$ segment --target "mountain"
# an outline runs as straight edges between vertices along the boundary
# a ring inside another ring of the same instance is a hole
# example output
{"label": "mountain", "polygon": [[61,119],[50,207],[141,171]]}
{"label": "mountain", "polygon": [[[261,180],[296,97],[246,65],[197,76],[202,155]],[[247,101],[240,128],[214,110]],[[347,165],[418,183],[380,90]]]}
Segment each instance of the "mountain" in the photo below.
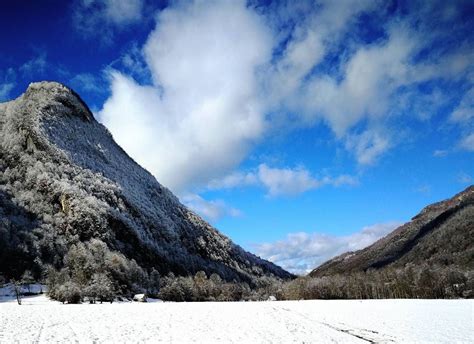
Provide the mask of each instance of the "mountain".
{"label": "mountain", "polygon": [[449,199],[427,206],[409,222],[396,229],[391,233],[364,249],[354,252],[345,253],[324,263],[309,274],[311,278],[371,270],[382,270],[387,267],[400,268],[410,265],[415,266],[445,267],[450,266],[456,267],[463,271],[474,271],[474,186],[471,186]]}
{"label": "mountain", "polygon": [[275,265],[243,250],[185,206],[166,188],[158,183],[154,177],[129,157],[114,141],[107,129],[96,120],[87,106],[76,93],[64,85],[53,82],[40,82],[31,84],[23,95],[12,101],[0,104],[0,275],[17,278],[28,268],[38,277],[48,266],[59,270],[67,264],[67,273],[71,274],[78,265],[87,266],[89,257],[96,260],[96,269],[102,272],[104,263],[113,266],[117,274],[126,267],[146,271],[156,270],[162,275],[172,272],[178,275],[191,275],[202,269],[208,274],[217,273],[225,280],[251,283],[261,276],[272,276],[285,279],[293,276]]}

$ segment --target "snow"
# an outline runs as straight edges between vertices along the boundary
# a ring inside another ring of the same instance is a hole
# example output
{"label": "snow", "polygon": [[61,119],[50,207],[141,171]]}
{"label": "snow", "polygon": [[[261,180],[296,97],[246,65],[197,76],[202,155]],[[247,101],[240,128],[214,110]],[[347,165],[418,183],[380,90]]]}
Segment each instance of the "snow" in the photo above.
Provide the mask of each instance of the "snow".
{"label": "snow", "polygon": [[474,300],[388,300],[312,301],[205,303],[172,303],[168,302],[65,305],[50,301],[44,296],[24,298],[22,306],[9,302],[0,303],[0,342],[36,342],[40,343],[59,342],[143,342],[266,343],[300,343],[307,342],[366,343],[370,342],[381,343],[474,343],[473,326]]}

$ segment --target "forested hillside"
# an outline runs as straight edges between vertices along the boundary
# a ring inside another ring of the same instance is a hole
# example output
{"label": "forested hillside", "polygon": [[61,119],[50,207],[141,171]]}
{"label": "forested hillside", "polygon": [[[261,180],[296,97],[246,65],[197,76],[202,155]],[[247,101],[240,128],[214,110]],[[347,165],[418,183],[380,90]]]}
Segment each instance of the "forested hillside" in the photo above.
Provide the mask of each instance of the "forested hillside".
{"label": "forested hillside", "polygon": [[474,271],[474,187],[472,186],[462,192],[449,199],[426,207],[409,222],[398,228],[388,235],[369,246],[359,251],[346,253],[323,264],[311,272],[310,276],[319,277],[371,270],[379,270],[386,267],[399,268],[409,265],[450,266],[456,267],[462,270],[469,270]]}
{"label": "forested hillside", "polygon": [[107,129],[95,120],[89,109],[76,93],[61,84],[50,82],[32,83],[23,95],[12,101],[0,105],[0,273],[5,279],[18,278],[27,270],[31,271],[35,279],[50,279],[58,285],[68,281],[67,289],[86,288],[92,285],[111,285],[116,292],[127,293],[142,290],[158,275],[165,275],[171,272],[177,275],[190,276],[201,270],[210,275],[214,273],[225,281],[236,281],[254,284],[261,277],[291,278],[290,273],[245,251],[180,203],[170,191],[158,183],[153,176],[133,161],[114,141]]}
{"label": "forested hillside", "polygon": [[323,298],[327,299],[336,298],[441,298],[474,297],[474,187],[472,186],[449,199],[426,207],[410,221],[368,247],[355,252],[349,252],[332,259],[313,270],[308,276],[285,284],[283,294],[290,298]]}

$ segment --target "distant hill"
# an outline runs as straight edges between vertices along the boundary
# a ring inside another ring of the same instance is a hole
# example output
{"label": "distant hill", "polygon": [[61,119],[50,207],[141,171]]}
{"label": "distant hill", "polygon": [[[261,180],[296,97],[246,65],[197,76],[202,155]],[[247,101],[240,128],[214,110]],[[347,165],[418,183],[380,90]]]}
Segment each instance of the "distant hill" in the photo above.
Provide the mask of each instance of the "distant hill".
{"label": "distant hill", "polygon": [[[134,275],[136,281],[142,282],[136,271],[158,271],[162,276],[171,272],[177,275],[191,275],[203,269],[207,274],[217,273],[226,281],[251,282],[260,277],[272,276],[285,279],[293,276],[281,268],[242,249],[185,206],[149,173],[130,158],[116,143],[106,128],[95,120],[92,113],[78,95],[66,86],[53,82],[32,83],[23,95],[12,101],[0,104],[0,274],[7,278],[20,277],[26,269],[31,270],[36,278],[40,278],[46,267],[52,267],[60,271],[67,263],[67,269],[62,272],[82,283],[83,278],[91,278],[96,273],[106,273],[106,278],[119,279],[118,286],[126,282],[125,270]],[[105,272],[104,263],[111,268]]]}
{"label": "distant hill", "polygon": [[345,275],[352,273],[373,270],[382,270],[386,268],[402,268],[408,265],[417,266],[423,265],[433,267],[455,267],[461,270],[474,272],[474,186],[471,186],[449,199],[427,206],[409,222],[396,229],[391,233],[364,249],[354,252],[347,252],[324,263],[312,271],[308,276],[315,277],[331,276],[340,274]]}

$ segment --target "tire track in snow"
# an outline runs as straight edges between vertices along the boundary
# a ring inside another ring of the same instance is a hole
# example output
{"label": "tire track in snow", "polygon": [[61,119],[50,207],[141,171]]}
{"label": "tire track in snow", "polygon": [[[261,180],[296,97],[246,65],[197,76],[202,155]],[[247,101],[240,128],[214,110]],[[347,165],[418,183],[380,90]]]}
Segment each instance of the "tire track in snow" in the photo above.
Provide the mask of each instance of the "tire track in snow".
{"label": "tire track in snow", "polygon": [[[380,343],[384,343],[395,342],[391,339],[385,339],[387,338],[380,339],[376,339],[367,337],[360,334],[358,329],[346,329],[334,326],[330,324],[322,322],[319,322],[319,323],[337,331],[341,332],[346,333],[357,338],[367,341],[367,342],[376,344]],[[373,333],[378,335],[378,331],[367,330],[361,330],[364,331],[368,331]]]}
{"label": "tire track in snow", "polygon": [[[273,309],[274,313],[282,313],[282,311],[286,311],[288,315],[283,315],[278,319],[288,319],[290,315],[294,317],[297,316],[297,319],[293,319],[294,323],[292,324],[292,328],[288,327],[289,323],[285,322],[285,325],[291,333],[293,328],[301,331],[302,323],[306,323],[313,332],[315,327],[319,327],[322,332],[318,334],[325,338],[320,338],[318,342],[329,342],[338,343],[342,340],[340,338],[342,333],[344,338],[344,342],[353,342],[354,339],[350,340],[353,336],[349,333],[344,332],[327,326],[323,323],[302,314],[294,310],[292,310],[282,307],[278,307],[272,306],[269,308]],[[363,338],[357,338],[361,341],[367,341]],[[330,334],[332,333],[338,333],[338,336]],[[330,331],[326,330],[330,328]]]}
{"label": "tire track in snow", "polygon": [[66,322],[67,325],[74,336],[74,337],[73,341],[71,338],[68,339],[70,342],[79,343],[80,335],[79,337],[77,332],[71,324],[71,322]]}
{"label": "tire track in snow", "polygon": [[306,315],[299,312],[295,310],[291,310],[283,307],[279,308],[275,307],[272,307],[275,311],[282,310],[299,316],[306,321],[315,322],[326,327],[331,329],[354,337],[365,341],[369,343],[377,344],[392,343],[396,342],[395,338],[388,335],[382,334],[377,331],[365,329],[352,328],[344,324],[339,324],[345,327],[343,327],[334,325],[311,318]]}
{"label": "tire track in snow", "polygon": [[41,343],[41,338],[43,331],[45,323],[44,316],[41,316],[41,324],[39,329],[38,334],[35,339],[34,342],[35,343]]}

